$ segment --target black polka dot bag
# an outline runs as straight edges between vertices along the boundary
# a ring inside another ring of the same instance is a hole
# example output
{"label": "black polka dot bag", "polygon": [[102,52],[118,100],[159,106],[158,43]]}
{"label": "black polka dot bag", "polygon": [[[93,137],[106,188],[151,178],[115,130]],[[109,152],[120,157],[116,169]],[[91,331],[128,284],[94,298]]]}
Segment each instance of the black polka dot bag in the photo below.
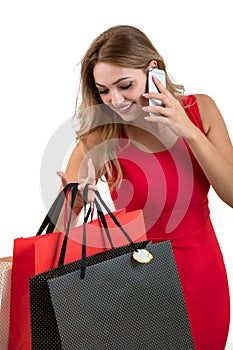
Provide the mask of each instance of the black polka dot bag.
{"label": "black polka dot bag", "polygon": [[[82,259],[35,276],[30,279],[30,294],[32,337],[32,349],[97,350],[129,350],[134,349],[157,350],[194,350],[193,340],[179,276],[170,241],[154,244],[148,241],[137,243],[133,243],[118,221],[120,232],[128,237],[129,242],[127,246],[112,249],[89,257],[85,257],[85,243],[86,235],[84,222]],[[97,191],[96,192],[97,206],[107,207]],[[103,227],[108,231],[104,217],[99,210]]]}

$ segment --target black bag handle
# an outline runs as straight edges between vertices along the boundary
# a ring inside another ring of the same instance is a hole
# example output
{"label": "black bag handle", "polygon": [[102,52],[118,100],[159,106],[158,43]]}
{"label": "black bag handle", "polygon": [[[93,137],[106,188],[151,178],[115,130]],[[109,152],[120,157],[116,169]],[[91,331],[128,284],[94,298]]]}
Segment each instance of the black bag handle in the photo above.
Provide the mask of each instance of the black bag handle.
{"label": "black bag handle", "polygon": [[[46,234],[52,233],[56,226],[57,222],[65,201],[67,193],[71,191],[71,200],[68,221],[66,227],[64,239],[63,241],[59,259],[58,266],[62,266],[64,263],[67,245],[71,222],[72,215],[75,199],[77,195],[79,183],[68,183],[58,195],[55,200],[51,206],[40,227],[36,235],[36,236],[41,235],[46,228]],[[104,201],[98,191],[94,191],[96,196],[99,199],[94,198],[94,203],[96,207],[98,216],[100,223],[104,229],[108,240],[110,244],[112,249],[114,249],[113,243],[111,237],[105,216],[101,207],[101,205],[103,206],[113,221],[116,225],[121,231],[127,239],[131,245],[134,251],[138,251],[137,247],[123,227]],[[84,205],[84,214],[83,231],[82,254],[81,274],[81,278],[85,278],[86,264],[86,225],[92,210],[91,204],[89,204],[89,208],[87,211],[88,199],[88,183],[84,189],[83,193]],[[101,204],[100,206],[99,201]]]}
{"label": "black bag handle", "polygon": [[[71,193],[71,199],[69,215],[68,222],[66,226],[66,230],[59,259],[58,266],[60,266],[64,265],[65,256],[70,228],[72,213],[75,199],[77,195],[78,189],[78,185],[72,184],[71,189],[70,187]],[[88,211],[87,212],[88,198],[87,200],[88,194],[88,185],[86,185],[83,192],[84,206],[84,215],[83,232],[82,253],[82,260],[84,259],[85,261],[86,253],[86,225],[88,221],[90,215],[92,211],[92,206],[90,202],[89,207]],[[105,220],[104,213],[103,213],[101,208],[97,202],[97,207],[98,217],[102,217],[103,222]],[[113,248],[111,237],[107,229],[104,228],[108,239],[111,246]]]}
{"label": "black bag handle", "polygon": [[105,232],[112,249],[114,248],[114,247],[110,233],[108,227],[106,219],[102,209],[100,205],[96,199],[95,198],[94,203],[97,211],[97,215],[99,220],[99,224],[101,228],[104,228]]}
{"label": "black bag handle", "polygon": [[[66,199],[66,195],[71,191],[71,200],[69,212],[68,216],[68,220],[65,226],[65,233],[63,241],[59,259],[58,266],[62,266],[64,263],[67,245],[70,228],[72,215],[75,199],[77,195],[79,183],[69,183],[63,188],[56,198],[52,204],[41,225],[39,229],[36,234],[36,236],[40,235],[46,230],[46,234],[52,233],[57,225],[58,219]],[[97,209],[98,217],[101,216],[103,221],[106,218],[103,218],[104,215],[101,208],[97,202]],[[87,222],[91,213],[91,204],[87,212],[85,212],[84,223],[88,223]],[[111,246],[113,247],[110,235],[108,233],[105,228],[106,234]],[[86,200],[84,207],[86,211],[87,203],[87,187],[84,192],[85,192]]]}
{"label": "black bag handle", "polygon": [[[71,199],[69,215],[68,222],[67,222],[65,234],[59,259],[58,266],[62,266],[64,263],[65,256],[67,245],[70,228],[72,215],[75,199],[77,195],[78,189],[78,184],[75,185],[77,186],[72,186],[71,189]],[[90,207],[87,214],[85,213],[84,221],[88,221],[89,216],[91,212],[91,205]]]}
{"label": "black bag handle", "polygon": [[36,235],[36,236],[41,235],[44,231],[46,228],[46,235],[47,233],[51,233],[53,232],[55,228],[65,200],[67,192],[71,190],[74,187],[78,188],[79,183],[68,183],[58,195],[53,203],[50,208],[41,225]]}
{"label": "black bag handle", "polygon": [[[104,201],[103,200],[99,192],[97,191],[95,191],[95,193],[98,199],[106,210],[107,212],[110,216],[113,221],[119,228],[127,239],[131,245],[132,245],[133,249],[137,251],[137,249],[134,242],[133,242],[131,238],[126,231],[122,226],[116,217],[111,211]],[[104,227],[106,227],[108,229],[106,220],[105,219],[105,224],[102,220]]]}
{"label": "black bag handle", "polygon": [[[87,184],[84,189],[83,193],[84,203],[84,215],[83,232],[82,253],[81,268],[81,272],[80,276],[82,280],[83,279],[85,278],[86,266],[86,223],[87,223],[85,219],[87,217],[86,212],[86,208],[88,200],[87,201],[88,191],[88,184]],[[134,251],[138,252],[136,245],[132,240],[124,228],[123,228],[118,220],[106,204],[101,197],[100,193],[98,191],[94,191],[96,196],[101,204],[102,204],[113,221],[116,225],[121,231],[127,239],[132,247]],[[96,199],[94,201],[98,212],[98,216],[104,228],[109,241],[111,245],[112,249],[116,249],[113,245],[106,219],[101,207]]]}
{"label": "black bag handle", "polygon": [[[71,191],[71,199],[69,215],[68,222],[66,228],[65,236],[63,241],[59,259],[58,266],[64,265],[65,256],[70,228],[72,213],[75,200],[78,190],[78,183],[73,183],[66,186],[63,191],[66,196],[68,191]],[[84,207],[83,237],[82,248],[81,278],[85,278],[86,262],[86,225],[92,210],[91,204],[89,204],[89,208],[87,212],[88,200],[88,188],[89,184],[86,184],[83,191]],[[114,222],[120,229],[126,237],[132,246],[135,251],[138,251],[134,243],[130,237],[121,225],[117,219],[103,200],[100,195],[98,191],[95,191],[96,196],[97,195],[98,199],[107,211]],[[101,207],[97,200],[93,200],[97,210],[98,217],[105,231],[108,240],[113,250],[114,247],[109,230],[105,216]]]}

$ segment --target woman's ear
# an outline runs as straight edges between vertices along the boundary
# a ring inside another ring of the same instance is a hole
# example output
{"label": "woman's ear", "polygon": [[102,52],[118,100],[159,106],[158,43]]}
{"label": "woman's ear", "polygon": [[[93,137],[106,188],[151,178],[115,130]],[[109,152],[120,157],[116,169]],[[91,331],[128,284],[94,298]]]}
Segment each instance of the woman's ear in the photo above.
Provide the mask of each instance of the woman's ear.
{"label": "woman's ear", "polygon": [[158,66],[157,61],[155,60],[151,60],[148,66],[148,69],[153,68],[157,68]]}

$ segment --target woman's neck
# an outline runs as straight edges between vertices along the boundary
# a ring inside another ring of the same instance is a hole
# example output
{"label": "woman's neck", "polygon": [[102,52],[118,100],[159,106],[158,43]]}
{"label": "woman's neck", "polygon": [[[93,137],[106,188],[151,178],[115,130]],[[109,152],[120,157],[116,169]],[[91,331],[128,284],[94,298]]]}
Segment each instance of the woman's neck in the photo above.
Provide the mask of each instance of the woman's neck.
{"label": "woman's neck", "polygon": [[169,128],[160,124],[156,124],[146,123],[149,125],[145,127],[145,126],[127,125],[126,129],[126,133],[129,140],[133,143],[139,148],[147,152],[153,152],[151,153],[160,152],[169,149],[177,142],[178,136],[173,133]]}

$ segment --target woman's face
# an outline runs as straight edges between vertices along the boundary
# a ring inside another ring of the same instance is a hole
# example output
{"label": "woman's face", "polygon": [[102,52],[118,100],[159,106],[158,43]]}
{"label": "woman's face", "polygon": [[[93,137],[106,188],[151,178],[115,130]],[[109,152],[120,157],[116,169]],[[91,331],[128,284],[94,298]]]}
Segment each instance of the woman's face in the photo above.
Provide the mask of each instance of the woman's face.
{"label": "woman's face", "polygon": [[141,69],[128,68],[106,63],[100,62],[95,65],[93,72],[96,86],[98,90],[103,103],[108,105],[113,110],[124,120],[129,122],[136,120],[139,116],[143,116],[145,113],[141,110],[141,106],[145,106],[149,103],[142,95],[146,90],[147,76]]}

